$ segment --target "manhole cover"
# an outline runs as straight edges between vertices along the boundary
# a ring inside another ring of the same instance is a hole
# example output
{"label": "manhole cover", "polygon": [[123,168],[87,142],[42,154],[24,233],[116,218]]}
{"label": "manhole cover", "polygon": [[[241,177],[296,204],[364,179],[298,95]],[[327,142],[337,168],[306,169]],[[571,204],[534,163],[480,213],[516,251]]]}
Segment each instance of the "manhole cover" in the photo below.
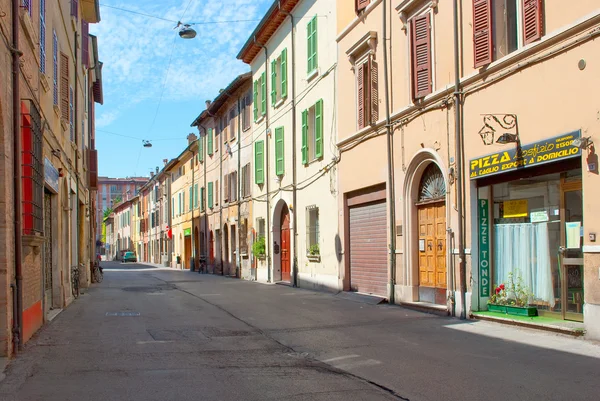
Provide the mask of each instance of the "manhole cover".
{"label": "manhole cover", "polygon": [[105,316],[125,316],[129,317],[136,316],[140,316],[140,312],[106,312]]}

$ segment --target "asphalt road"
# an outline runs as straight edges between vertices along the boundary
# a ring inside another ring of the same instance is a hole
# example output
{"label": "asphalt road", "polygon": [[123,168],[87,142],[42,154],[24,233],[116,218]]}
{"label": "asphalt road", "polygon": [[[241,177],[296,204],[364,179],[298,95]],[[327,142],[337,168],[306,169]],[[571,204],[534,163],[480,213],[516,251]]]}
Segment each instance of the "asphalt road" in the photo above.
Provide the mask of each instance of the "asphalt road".
{"label": "asphalt road", "polygon": [[349,300],[330,294],[174,270],[153,268],[137,264],[125,265],[102,263],[106,270],[103,283],[95,285],[45,327],[10,364],[0,385],[0,400],[257,400],[296,400],[359,401],[400,400],[600,400],[600,346],[584,340],[484,322],[463,321],[435,316],[387,305],[375,306]]}

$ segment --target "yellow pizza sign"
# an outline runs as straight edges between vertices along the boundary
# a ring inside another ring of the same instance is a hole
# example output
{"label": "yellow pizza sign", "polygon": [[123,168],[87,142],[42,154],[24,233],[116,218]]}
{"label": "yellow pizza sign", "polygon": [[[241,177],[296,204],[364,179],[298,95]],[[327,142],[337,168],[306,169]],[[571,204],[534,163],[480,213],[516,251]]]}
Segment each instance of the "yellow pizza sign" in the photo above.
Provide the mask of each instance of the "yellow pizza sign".
{"label": "yellow pizza sign", "polygon": [[574,131],[574,132],[531,144],[525,145],[521,147],[476,158],[470,161],[470,179],[476,179],[522,168],[540,165],[559,160],[580,156],[581,149],[573,145],[573,140],[581,136],[581,131]]}

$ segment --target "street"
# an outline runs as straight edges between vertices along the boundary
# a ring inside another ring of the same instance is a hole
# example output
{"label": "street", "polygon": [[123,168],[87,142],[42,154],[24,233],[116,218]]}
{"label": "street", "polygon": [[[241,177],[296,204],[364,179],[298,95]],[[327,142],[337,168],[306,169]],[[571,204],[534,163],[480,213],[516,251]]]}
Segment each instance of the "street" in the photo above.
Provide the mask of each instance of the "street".
{"label": "street", "polygon": [[397,306],[368,304],[345,299],[334,294],[259,283],[143,265],[103,262],[105,272],[102,284],[95,284],[37,334],[10,364],[0,385],[0,399],[5,400],[293,400],[436,400],[597,400],[599,392],[600,346],[585,340],[480,321],[463,321],[417,312]]}

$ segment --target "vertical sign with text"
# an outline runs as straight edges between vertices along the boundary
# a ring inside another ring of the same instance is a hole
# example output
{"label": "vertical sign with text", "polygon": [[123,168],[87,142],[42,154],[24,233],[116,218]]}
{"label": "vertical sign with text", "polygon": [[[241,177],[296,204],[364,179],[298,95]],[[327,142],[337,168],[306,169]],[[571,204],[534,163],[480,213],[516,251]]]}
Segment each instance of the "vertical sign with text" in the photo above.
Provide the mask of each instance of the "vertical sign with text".
{"label": "vertical sign with text", "polygon": [[478,199],[479,207],[479,257],[480,297],[490,297],[490,282],[489,251],[489,226],[488,203],[488,199]]}

